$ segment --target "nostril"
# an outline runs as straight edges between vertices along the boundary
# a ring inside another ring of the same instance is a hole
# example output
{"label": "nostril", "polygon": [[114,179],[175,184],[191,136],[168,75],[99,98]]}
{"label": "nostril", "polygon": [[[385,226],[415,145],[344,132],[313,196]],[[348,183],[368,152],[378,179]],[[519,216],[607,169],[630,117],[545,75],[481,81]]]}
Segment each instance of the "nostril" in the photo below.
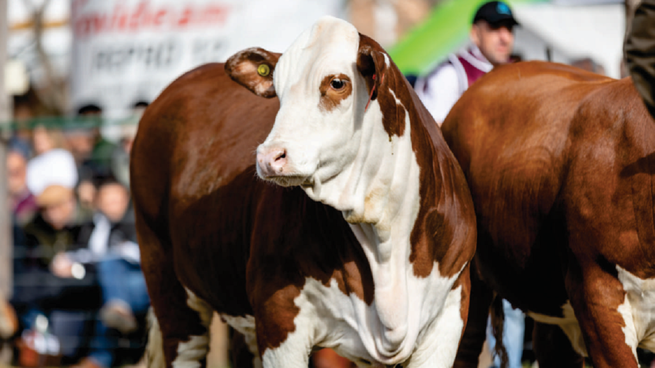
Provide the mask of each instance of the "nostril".
{"label": "nostril", "polygon": [[283,160],[286,158],[286,151],[284,150],[280,152],[279,152],[277,156],[275,157],[274,161],[278,161]]}

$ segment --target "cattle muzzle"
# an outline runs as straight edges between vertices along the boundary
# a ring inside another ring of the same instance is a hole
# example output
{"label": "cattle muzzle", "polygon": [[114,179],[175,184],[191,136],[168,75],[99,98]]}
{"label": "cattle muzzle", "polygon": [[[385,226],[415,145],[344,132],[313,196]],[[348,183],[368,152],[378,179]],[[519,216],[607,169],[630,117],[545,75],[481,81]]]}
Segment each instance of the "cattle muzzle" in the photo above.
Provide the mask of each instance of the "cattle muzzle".
{"label": "cattle muzzle", "polygon": [[286,149],[271,147],[273,148],[258,149],[257,154],[257,172],[260,178],[273,182],[278,185],[287,187],[300,185],[305,186],[313,184],[307,175],[300,175],[295,169],[292,164],[288,161]]}
{"label": "cattle muzzle", "polygon": [[287,154],[286,149],[274,147],[262,150],[258,150],[257,155],[257,171],[259,176],[263,179],[277,182],[276,178],[285,177],[291,174],[289,171],[288,166]]}

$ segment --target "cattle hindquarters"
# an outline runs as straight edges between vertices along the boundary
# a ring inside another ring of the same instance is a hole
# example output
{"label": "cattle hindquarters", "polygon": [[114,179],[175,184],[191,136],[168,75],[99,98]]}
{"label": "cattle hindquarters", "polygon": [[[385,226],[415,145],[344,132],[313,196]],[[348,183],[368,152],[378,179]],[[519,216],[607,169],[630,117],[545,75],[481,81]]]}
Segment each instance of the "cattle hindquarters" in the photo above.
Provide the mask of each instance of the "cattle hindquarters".
{"label": "cattle hindquarters", "polygon": [[637,367],[636,347],[655,349],[655,325],[651,294],[655,289],[655,254],[653,240],[653,181],[649,158],[655,150],[655,124],[647,113],[629,79],[615,80],[559,64],[531,62],[498,67],[475,83],[454,106],[442,127],[444,136],[461,164],[471,189],[478,221],[478,246],[476,256],[482,278],[499,295],[524,311],[538,322],[535,341],[540,367],[574,366],[581,363],[580,356],[588,355],[595,367]]}

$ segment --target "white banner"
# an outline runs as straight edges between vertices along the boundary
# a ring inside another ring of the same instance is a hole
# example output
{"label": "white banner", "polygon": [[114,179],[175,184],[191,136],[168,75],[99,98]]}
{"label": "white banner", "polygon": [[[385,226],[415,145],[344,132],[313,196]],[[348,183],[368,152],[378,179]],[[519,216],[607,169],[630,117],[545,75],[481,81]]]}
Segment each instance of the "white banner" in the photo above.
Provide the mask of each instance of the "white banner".
{"label": "white banner", "polygon": [[74,38],[71,77],[71,113],[84,106],[92,104],[102,108],[104,116],[114,118],[129,115],[134,105],[140,102],[150,103],[169,83],[185,72],[203,63],[224,61],[235,52],[247,47],[258,46],[282,53],[302,31],[323,15],[343,16],[344,0],[142,0],[73,0],[71,16]]}

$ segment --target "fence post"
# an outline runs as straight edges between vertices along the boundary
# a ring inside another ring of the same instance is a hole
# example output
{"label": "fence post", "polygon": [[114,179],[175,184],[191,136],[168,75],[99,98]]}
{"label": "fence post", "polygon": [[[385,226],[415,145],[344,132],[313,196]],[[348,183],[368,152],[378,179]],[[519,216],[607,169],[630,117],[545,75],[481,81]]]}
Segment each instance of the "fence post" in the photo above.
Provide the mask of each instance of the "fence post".
{"label": "fence post", "polygon": [[0,135],[1,133],[0,142],[0,297],[10,299],[12,291],[13,261],[12,223],[8,200],[8,191],[6,169],[7,143],[10,133],[6,126],[9,122],[11,117],[11,102],[5,88],[5,68],[7,56],[8,19],[7,6],[8,0],[0,0]]}

